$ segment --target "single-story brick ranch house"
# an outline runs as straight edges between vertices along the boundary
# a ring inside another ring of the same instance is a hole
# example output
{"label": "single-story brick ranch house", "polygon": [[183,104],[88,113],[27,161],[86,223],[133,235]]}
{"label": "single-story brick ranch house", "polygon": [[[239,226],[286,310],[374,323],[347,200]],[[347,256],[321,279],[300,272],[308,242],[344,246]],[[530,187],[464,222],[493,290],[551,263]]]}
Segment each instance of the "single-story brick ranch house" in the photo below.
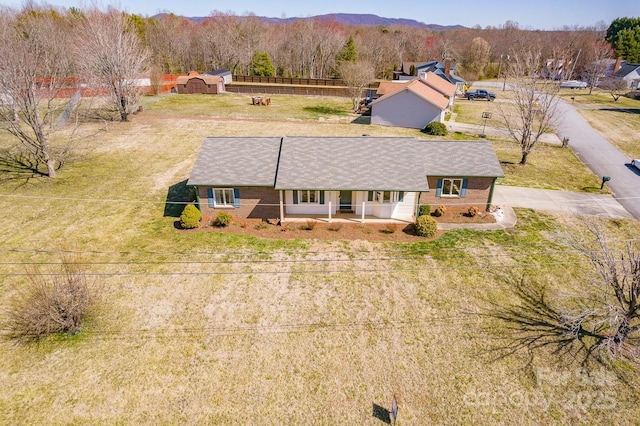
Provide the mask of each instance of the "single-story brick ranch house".
{"label": "single-story brick ranch house", "polygon": [[203,217],[215,217],[219,211],[227,211],[237,219],[279,219],[283,222],[298,215],[332,219],[338,213],[349,213],[364,220],[368,217],[413,221],[420,204],[490,207],[496,178],[504,175],[491,144],[486,141],[429,141],[406,137],[363,137],[208,137],[204,140],[187,184],[196,188],[197,201]]}

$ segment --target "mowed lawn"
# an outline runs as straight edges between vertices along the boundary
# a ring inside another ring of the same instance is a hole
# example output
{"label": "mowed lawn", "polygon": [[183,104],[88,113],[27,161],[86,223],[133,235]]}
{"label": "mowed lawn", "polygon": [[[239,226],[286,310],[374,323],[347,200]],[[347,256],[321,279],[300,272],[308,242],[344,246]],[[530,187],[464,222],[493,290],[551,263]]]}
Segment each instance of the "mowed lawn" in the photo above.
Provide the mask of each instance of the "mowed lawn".
{"label": "mowed lawn", "polygon": [[[0,182],[0,206],[6,214],[4,227],[0,227],[0,297],[4,306],[27,282],[26,267],[38,265],[41,273],[54,273],[63,252],[88,274],[102,293],[98,311],[78,336],[59,336],[31,346],[0,339],[0,424],[383,424],[394,394],[399,404],[398,424],[633,424],[637,410],[638,375],[627,366],[625,380],[584,380],[579,364],[557,364],[556,356],[544,350],[498,358],[510,335],[486,314],[497,304],[519,303],[505,275],[548,287],[552,296],[579,288],[590,266],[558,243],[554,232],[581,226],[578,219],[519,210],[516,229],[496,232],[449,231],[437,240],[414,244],[343,241],[337,231],[335,241],[269,240],[209,232],[180,232],[173,227],[182,205],[165,201],[179,202],[203,137],[211,135],[269,136],[278,135],[398,135],[424,137],[419,131],[356,124],[348,113],[349,101],[337,98],[273,97],[271,107],[245,106],[249,97],[226,96],[172,96],[146,99],[144,111],[132,117],[131,122],[96,126],[96,135],[79,143],[55,180],[37,177],[26,182],[21,175],[10,173]],[[557,188],[565,169],[584,177],[565,183],[561,189],[578,190],[590,184],[590,174],[560,148],[549,147],[534,152],[525,168],[538,179],[506,171],[508,183]],[[619,238],[639,234],[638,221],[601,222]],[[499,158],[508,163],[519,149],[505,142],[495,142]],[[541,170],[545,155],[557,157],[559,171]],[[14,143],[2,135],[2,149]]]}

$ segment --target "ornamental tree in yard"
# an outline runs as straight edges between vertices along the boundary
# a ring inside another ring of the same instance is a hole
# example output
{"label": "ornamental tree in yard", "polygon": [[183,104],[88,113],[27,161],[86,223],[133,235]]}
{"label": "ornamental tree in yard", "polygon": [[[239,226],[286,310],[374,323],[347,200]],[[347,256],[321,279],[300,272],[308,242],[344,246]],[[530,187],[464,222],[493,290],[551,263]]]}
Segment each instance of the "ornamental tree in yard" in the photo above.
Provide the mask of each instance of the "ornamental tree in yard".
{"label": "ornamental tree in yard", "polygon": [[130,20],[126,14],[110,7],[106,12],[96,9],[89,10],[80,19],[79,27],[81,35],[78,39],[77,47],[78,65],[83,75],[93,86],[104,89],[107,94],[108,101],[107,106],[118,114],[121,121],[127,121],[133,107],[146,90],[138,84],[138,80],[143,77],[146,70],[148,54],[139,37],[135,24],[135,20]]}
{"label": "ornamental tree in yard", "polygon": [[519,51],[514,51],[511,56],[507,71],[508,81],[513,94],[513,101],[497,105],[497,109],[510,137],[520,145],[522,155],[520,165],[526,165],[528,156],[542,135],[550,129],[555,117],[557,104],[559,99],[557,95],[559,87],[556,83],[545,80],[541,76],[542,61],[543,57],[540,49],[528,48]]}
{"label": "ornamental tree in yard", "polygon": [[73,63],[67,49],[69,41],[69,32],[64,29],[68,24],[64,17],[51,10],[28,8],[20,12],[4,9],[0,13],[0,94],[0,126],[19,141],[24,151],[18,154],[19,160],[13,162],[9,157],[2,160],[21,169],[28,169],[32,173],[55,178],[66,148],[59,145],[57,150],[54,145],[54,139],[67,140],[66,147],[70,142],[72,132],[63,132],[68,119],[80,97],[63,97],[62,89],[69,84],[69,78],[73,72]]}

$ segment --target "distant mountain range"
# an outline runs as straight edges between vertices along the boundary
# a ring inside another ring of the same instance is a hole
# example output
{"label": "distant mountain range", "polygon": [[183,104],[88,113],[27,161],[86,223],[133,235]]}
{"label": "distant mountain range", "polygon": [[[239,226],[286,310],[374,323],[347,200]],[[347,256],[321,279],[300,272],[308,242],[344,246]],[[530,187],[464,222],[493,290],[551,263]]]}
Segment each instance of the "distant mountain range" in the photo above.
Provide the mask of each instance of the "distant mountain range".
{"label": "distant mountain range", "polygon": [[[424,28],[433,31],[441,31],[455,29],[464,27],[460,25],[452,25],[448,26],[433,24],[427,24],[412,19],[396,18],[386,18],[371,14],[357,14],[336,13],[332,14],[319,15],[303,18],[297,17],[285,18],[257,17],[265,22],[287,24],[303,19],[310,19],[325,20],[335,22],[346,25],[361,26],[382,26],[401,25],[413,27]],[[187,19],[196,22],[201,22],[208,17],[187,17]],[[162,16],[162,14],[154,16],[157,17]]]}

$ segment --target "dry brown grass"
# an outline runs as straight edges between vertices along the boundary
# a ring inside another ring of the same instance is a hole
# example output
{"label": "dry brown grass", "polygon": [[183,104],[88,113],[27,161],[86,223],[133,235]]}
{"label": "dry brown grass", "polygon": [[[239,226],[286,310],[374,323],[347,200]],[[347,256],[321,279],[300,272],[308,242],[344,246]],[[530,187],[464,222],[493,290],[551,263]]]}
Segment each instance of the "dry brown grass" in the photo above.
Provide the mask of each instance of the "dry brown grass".
{"label": "dry brown grass", "polygon": [[602,136],[624,153],[630,158],[640,158],[640,140],[638,136],[640,133],[640,102],[638,102],[638,106],[632,109],[622,110],[590,109],[582,109],[578,110],[580,114],[592,127],[600,132]]}
{"label": "dry brown grass", "polygon": [[[442,423],[444,418],[456,423],[507,423],[538,424],[569,423],[584,421],[603,423],[625,418],[635,411],[635,403],[620,402],[615,411],[572,407],[571,391],[595,396],[599,388],[580,384],[573,375],[566,387],[535,379],[535,372],[545,372],[551,357],[539,352],[532,360],[519,356],[496,361],[486,352],[487,342],[479,319],[470,313],[486,308],[486,299],[505,300],[505,290],[482,271],[460,274],[451,269],[409,270],[443,265],[431,258],[399,260],[375,244],[318,243],[301,259],[295,254],[273,253],[273,258],[285,262],[299,258],[297,263],[266,262],[257,255],[234,257],[252,264],[206,265],[211,256],[185,255],[197,263],[179,267],[180,271],[221,271],[238,275],[108,277],[103,281],[109,303],[83,338],[69,343],[50,342],[39,347],[0,344],[0,352],[4,360],[0,417],[24,423],[231,423],[294,424],[373,423],[372,403],[388,408],[392,395],[398,396],[403,424]],[[603,388],[608,391],[628,395],[624,385],[617,383]],[[559,368],[559,372],[574,374],[577,367]],[[524,395],[535,400],[530,405],[517,399]],[[555,279],[568,276],[554,271]],[[548,400],[551,406],[537,405]]]}

